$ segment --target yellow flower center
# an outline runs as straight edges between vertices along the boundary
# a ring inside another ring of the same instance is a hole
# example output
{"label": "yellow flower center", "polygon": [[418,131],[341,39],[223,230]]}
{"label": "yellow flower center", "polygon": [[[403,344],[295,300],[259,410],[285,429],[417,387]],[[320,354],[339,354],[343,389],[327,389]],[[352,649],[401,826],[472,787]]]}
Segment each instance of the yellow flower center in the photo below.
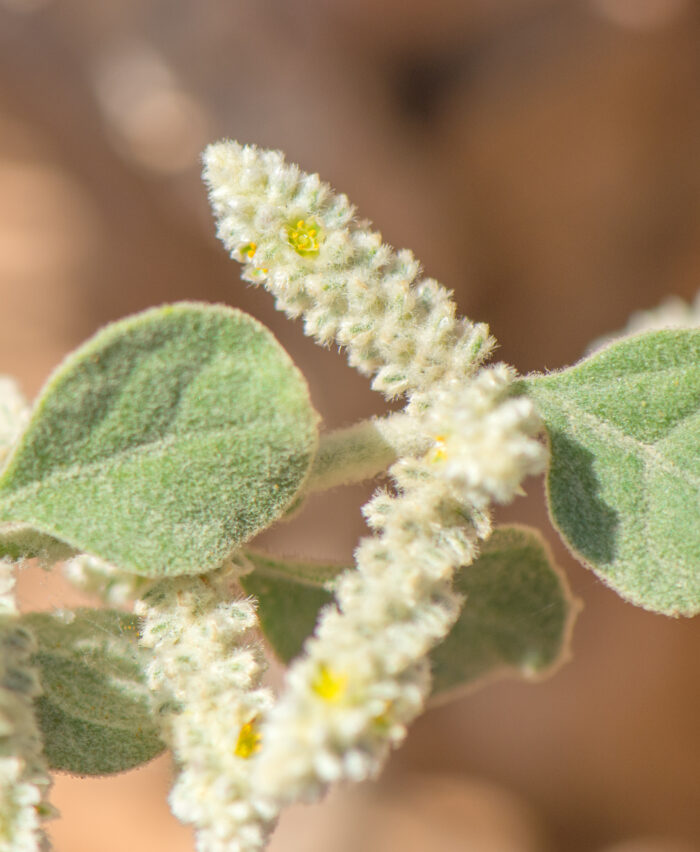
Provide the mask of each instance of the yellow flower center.
{"label": "yellow flower center", "polygon": [[234,752],[236,756],[246,759],[249,758],[259,750],[261,742],[261,736],[258,729],[257,717],[248,722],[241,727]]}
{"label": "yellow flower center", "polygon": [[287,232],[288,242],[297,253],[303,257],[310,257],[318,254],[320,246],[320,235],[318,225],[311,220],[308,221],[301,219],[287,226]]}
{"label": "yellow flower center", "polygon": [[257,248],[257,244],[254,242],[250,242],[240,247],[239,251],[241,255],[249,259],[253,258],[256,252]]}
{"label": "yellow flower center", "polygon": [[430,461],[435,462],[444,461],[447,457],[446,446],[447,436],[443,435],[436,435],[434,438],[435,443],[434,447],[430,450],[429,455]]}
{"label": "yellow flower center", "polygon": [[321,664],[316,675],[311,684],[312,690],[325,701],[332,703],[339,701],[345,693],[347,686],[348,679],[346,675],[336,673],[325,664]]}

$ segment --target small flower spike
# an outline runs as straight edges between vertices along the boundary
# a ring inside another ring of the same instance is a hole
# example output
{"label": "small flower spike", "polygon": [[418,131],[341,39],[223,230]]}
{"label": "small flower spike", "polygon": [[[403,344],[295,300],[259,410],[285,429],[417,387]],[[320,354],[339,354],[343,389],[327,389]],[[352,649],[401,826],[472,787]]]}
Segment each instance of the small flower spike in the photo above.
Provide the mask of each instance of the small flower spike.
{"label": "small flower spike", "polygon": [[141,644],[152,652],[147,674],[153,695],[155,716],[162,720],[162,736],[172,749],[180,770],[170,796],[171,809],[180,820],[195,826],[198,852],[252,852],[263,848],[276,816],[275,809],[252,793],[250,781],[250,760],[260,747],[259,720],[271,703],[271,693],[258,685],[264,667],[262,652],[249,632],[258,624],[254,605],[248,600],[231,600],[231,589],[224,575],[167,580],[155,585],[135,607],[142,619]]}
{"label": "small flower spike", "polygon": [[37,645],[30,632],[20,625],[13,592],[14,580],[12,563],[0,559],[0,738],[2,746],[0,753],[0,852],[43,852],[49,848],[48,840],[41,827],[44,820],[56,814],[47,801],[51,781],[43,754],[42,736],[35,717],[33,701],[42,691],[31,658]]}
{"label": "small flower spike", "polygon": [[[0,852],[42,852],[50,847],[48,839],[41,827],[42,822],[56,814],[47,799],[51,781],[43,755],[42,737],[34,712],[34,700],[42,691],[31,658],[36,649],[35,639],[28,630],[20,625],[14,594],[14,566],[12,562],[0,559],[0,743]],[[28,407],[15,382],[7,377],[0,377],[0,468],[28,419]]]}

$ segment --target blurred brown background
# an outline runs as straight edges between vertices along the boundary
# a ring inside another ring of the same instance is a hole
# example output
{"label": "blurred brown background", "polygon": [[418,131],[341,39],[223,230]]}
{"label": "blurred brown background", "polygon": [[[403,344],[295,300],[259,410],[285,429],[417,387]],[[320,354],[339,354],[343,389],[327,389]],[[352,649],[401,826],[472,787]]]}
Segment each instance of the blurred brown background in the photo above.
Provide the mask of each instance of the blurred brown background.
{"label": "blurred brown background", "polygon": [[[226,136],[286,150],[288,157],[343,189],[394,245],[412,247],[429,272],[451,288],[466,315],[491,322],[504,358],[524,371],[559,367],[578,359],[589,340],[623,325],[629,313],[674,293],[690,299],[700,285],[700,13],[696,0],[431,0],[100,0],[0,0],[0,371],[16,375],[33,395],[57,360],[104,322],[159,302],[190,298],[237,304],[269,324],[309,378],[315,403],[331,427],[382,411],[382,402],[335,352],[319,350],[274,311],[266,294],[245,287],[217,241],[199,178],[198,154],[207,141]],[[336,791],[324,805],[295,809],[283,818],[272,852],[599,852],[685,852],[700,849],[700,682],[697,663],[700,622],[668,620],[627,606],[569,558],[546,525],[539,482],[531,482],[531,495],[500,514],[543,526],[585,607],[574,634],[574,661],[542,686],[505,681],[425,714],[377,784],[360,791]],[[100,781],[58,778],[53,799],[65,816],[51,827],[58,852],[191,851],[193,838],[166,811],[169,764],[162,759],[138,772]],[[312,502],[299,520],[265,536],[265,545],[279,552],[347,560],[363,529],[359,508],[370,487],[346,489]],[[28,568],[20,585],[25,606],[42,609],[76,599],[58,580]]]}

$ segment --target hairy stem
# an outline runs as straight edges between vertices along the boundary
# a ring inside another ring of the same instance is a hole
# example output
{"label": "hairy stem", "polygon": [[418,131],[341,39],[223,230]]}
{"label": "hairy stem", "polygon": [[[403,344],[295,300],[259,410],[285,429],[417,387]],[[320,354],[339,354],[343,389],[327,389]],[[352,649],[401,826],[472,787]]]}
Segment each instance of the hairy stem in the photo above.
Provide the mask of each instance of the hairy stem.
{"label": "hairy stem", "polygon": [[349,427],[338,429],[321,436],[319,448],[305,490],[309,493],[327,490],[338,486],[359,482],[371,478],[384,471],[400,457],[424,454],[429,448],[432,442],[416,429],[415,420],[404,414],[392,414],[385,418],[377,418],[361,421]]}

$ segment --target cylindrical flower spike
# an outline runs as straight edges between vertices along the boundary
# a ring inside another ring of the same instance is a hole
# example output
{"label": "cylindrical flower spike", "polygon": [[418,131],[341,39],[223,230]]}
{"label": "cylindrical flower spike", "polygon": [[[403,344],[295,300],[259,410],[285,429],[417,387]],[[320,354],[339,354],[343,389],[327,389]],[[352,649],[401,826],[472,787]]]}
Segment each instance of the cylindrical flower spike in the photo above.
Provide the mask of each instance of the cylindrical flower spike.
{"label": "cylindrical flower spike", "polygon": [[[50,847],[41,826],[42,821],[56,814],[46,799],[52,782],[43,755],[42,736],[35,717],[33,701],[41,692],[38,676],[30,660],[37,646],[29,630],[20,625],[14,594],[14,566],[10,561],[0,559],[0,737],[3,743],[0,758],[0,852],[43,852]],[[0,467],[25,424],[28,416],[28,406],[13,379],[0,376]]]}
{"label": "cylindrical flower spike", "polygon": [[325,344],[334,340],[347,349],[350,364],[373,378],[372,386],[391,398],[402,394],[408,397],[406,426],[434,444],[426,453],[405,457],[391,468],[397,494],[378,493],[364,511],[377,536],[363,541],[356,553],[357,570],[342,575],[336,587],[337,604],[323,611],[314,637],[306,643],[306,655],[289,668],[284,692],[262,726],[263,747],[255,761],[255,790],[279,803],[316,797],[332,780],[361,780],[377,773],[390,746],[398,742],[423,705],[431,684],[426,654],[450,631],[462,604],[450,587],[454,572],[476,556],[478,540],[489,536],[488,505],[512,499],[525,475],[542,471],[547,453],[536,438],[542,426],[529,401],[508,396],[514,373],[504,365],[478,370],[494,345],[486,326],[458,318],[449,293],[432,279],[419,280],[419,266],[409,251],[393,252],[366,223],[358,222],[345,196],[335,194],[314,175],[304,175],[280,154],[223,141],[206,149],[204,175],[219,223],[218,234],[235,258],[243,263],[245,279],[266,285],[289,316],[303,316],[305,332]]}
{"label": "cylindrical flower spike", "polygon": [[198,852],[254,852],[263,848],[276,816],[275,808],[253,793],[250,782],[251,759],[259,748],[259,721],[271,703],[271,694],[259,684],[264,665],[261,650],[249,632],[258,624],[254,605],[250,600],[232,600],[230,585],[224,576],[178,578],[157,583],[135,607],[142,620],[141,643],[153,653],[147,671],[157,717],[161,719],[164,740],[171,746],[180,770],[170,796],[171,809],[180,820],[195,826]]}
{"label": "cylindrical flower spike", "polygon": [[355,211],[344,195],[337,195],[315,175],[307,175],[286,161],[281,153],[223,141],[209,146],[204,154],[204,178],[210,189],[210,199],[219,222],[218,234],[235,259],[243,263],[245,280],[264,284],[276,296],[278,306],[292,317],[303,315],[305,332],[324,345],[335,341],[347,349],[350,364],[373,378],[372,386],[390,398],[432,386],[448,374],[456,378],[467,378],[488,355],[494,343],[486,326],[455,317],[455,307],[447,291],[431,279],[419,279],[420,266],[408,250],[396,252],[382,243],[381,235],[355,219]]}
{"label": "cylindrical flower spike", "polygon": [[55,815],[54,809],[48,804],[47,797],[51,781],[43,754],[42,736],[35,717],[33,701],[41,692],[39,681],[31,661],[36,645],[32,634],[20,625],[13,592],[14,580],[12,563],[0,559],[0,735],[3,744],[0,756],[0,852],[45,852],[50,846],[41,825],[44,820]]}
{"label": "cylindrical flower spike", "polygon": [[362,780],[377,774],[389,748],[404,739],[407,725],[419,714],[429,691],[428,653],[450,631],[463,603],[451,590],[451,579],[458,568],[471,562],[477,553],[478,540],[489,536],[488,503],[510,500],[526,474],[542,471],[546,451],[535,438],[541,427],[529,404],[506,396],[512,372],[499,366],[481,371],[461,396],[448,387],[437,393],[426,420],[439,423],[444,434],[438,446],[419,459],[404,459],[391,468],[398,495],[378,494],[365,509],[366,518],[378,537],[363,540],[356,553],[357,570],[342,575],[336,589],[337,608],[326,609],[301,661],[291,666],[283,695],[268,716],[263,732],[266,745],[257,762],[255,780],[261,793],[283,803],[316,797],[332,780]]}

